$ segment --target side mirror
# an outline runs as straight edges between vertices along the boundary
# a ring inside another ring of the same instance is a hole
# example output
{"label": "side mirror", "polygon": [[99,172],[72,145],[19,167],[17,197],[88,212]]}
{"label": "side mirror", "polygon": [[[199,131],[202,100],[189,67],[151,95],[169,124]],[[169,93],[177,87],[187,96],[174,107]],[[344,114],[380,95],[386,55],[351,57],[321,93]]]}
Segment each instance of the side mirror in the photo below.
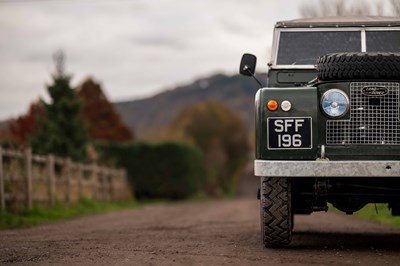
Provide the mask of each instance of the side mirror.
{"label": "side mirror", "polygon": [[246,76],[253,76],[255,73],[257,59],[255,55],[249,54],[245,53],[247,54],[243,54],[240,65],[240,74]]}

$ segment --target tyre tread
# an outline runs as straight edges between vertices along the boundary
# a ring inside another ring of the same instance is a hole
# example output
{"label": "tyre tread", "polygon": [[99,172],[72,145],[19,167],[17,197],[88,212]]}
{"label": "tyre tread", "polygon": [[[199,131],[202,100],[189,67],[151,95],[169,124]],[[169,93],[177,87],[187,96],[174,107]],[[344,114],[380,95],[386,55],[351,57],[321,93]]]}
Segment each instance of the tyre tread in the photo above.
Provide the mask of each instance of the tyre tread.
{"label": "tyre tread", "polygon": [[365,52],[361,53],[336,53],[320,56],[316,63],[318,79],[322,81],[345,80],[354,80],[363,79],[376,80],[380,79],[391,80],[400,80],[400,53],[372,53]]}
{"label": "tyre tread", "polygon": [[262,177],[261,182],[261,216],[262,238],[263,242],[266,247],[282,247],[290,244],[292,236],[291,198],[290,183],[288,178],[267,177]]}

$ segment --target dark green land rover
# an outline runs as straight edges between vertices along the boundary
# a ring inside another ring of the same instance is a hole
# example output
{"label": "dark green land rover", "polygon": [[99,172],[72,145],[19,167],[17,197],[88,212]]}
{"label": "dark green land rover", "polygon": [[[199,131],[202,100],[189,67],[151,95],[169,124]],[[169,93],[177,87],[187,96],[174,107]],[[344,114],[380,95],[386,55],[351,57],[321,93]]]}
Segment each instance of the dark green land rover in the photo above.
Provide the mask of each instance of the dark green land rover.
{"label": "dark green land rover", "polygon": [[[256,152],[255,175],[261,177],[260,194],[261,231],[264,246],[277,247],[288,245],[291,241],[295,214],[309,214],[315,211],[327,211],[329,203],[349,215],[359,210],[369,203],[387,203],[393,215],[400,215],[400,17],[329,17],[318,19],[306,19],[278,22],[275,27],[271,62],[269,66],[267,86],[257,91],[255,103]],[[256,57],[250,54],[244,54],[240,67],[241,74],[252,77],[255,73]]]}

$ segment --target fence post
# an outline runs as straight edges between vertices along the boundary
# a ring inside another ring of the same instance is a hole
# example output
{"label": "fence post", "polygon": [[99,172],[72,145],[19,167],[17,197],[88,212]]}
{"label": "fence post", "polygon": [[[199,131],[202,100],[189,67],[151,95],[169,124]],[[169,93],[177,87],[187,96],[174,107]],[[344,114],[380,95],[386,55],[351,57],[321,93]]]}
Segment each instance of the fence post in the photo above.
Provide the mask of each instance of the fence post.
{"label": "fence post", "polygon": [[0,211],[4,211],[6,210],[5,201],[5,197],[4,182],[4,178],[3,161],[3,151],[1,145],[0,148]]}
{"label": "fence post", "polygon": [[101,180],[102,192],[102,196],[104,201],[110,201],[109,198],[110,190],[109,192],[109,187],[107,181],[108,169],[102,168],[101,175]]}
{"label": "fence post", "polygon": [[48,188],[50,205],[53,206],[54,206],[55,202],[55,171],[54,166],[55,168],[54,156],[50,154],[47,158],[48,174]]}
{"label": "fence post", "polygon": [[99,194],[100,187],[99,182],[99,177],[98,172],[97,165],[93,163],[91,166],[92,175],[91,176],[92,194],[94,200],[98,200],[100,199]]}
{"label": "fence post", "polygon": [[25,169],[26,187],[26,206],[28,209],[32,208],[32,152],[30,148],[26,148],[25,151],[24,157],[25,161]]}
{"label": "fence post", "polygon": [[113,201],[114,194],[113,191],[113,186],[112,182],[113,178],[111,170],[108,167],[106,170],[106,174],[104,178],[105,178],[105,182],[107,186],[107,200],[109,201]]}
{"label": "fence post", "polygon": [[103,169],[99,168],[101,167],[95,167],[97,168],[97,172],[98,194],[98,200],[104,201],[104,192],[103,175]]}
{"label": "fence post", "polygon": [[[126,186],[122,185],[121,189],[123,192],[123,199],[126,200],[131,198],[131,194],[133,198],[133,195],[134,191],[132,187],[130,185],[128,186],[129,183],[126,170],[124,169],[119,169],[118,171],[120,180],[120,184],[126,184],[124,185]],[[127,186],[129,187],[126,187]]]}
{"label": "fence post", "polygon": [[[100,167],[96,164],[88,165],[84,165],[80,163],[74,163],[68,158],[64,160],[65,174],[65,179],[66,193],[60,197],[69,203],[73,202],[75,195],[75,178],[77,178],[78,188],[80,200],[84,197],[84,186],[91,184],[93,191],[93,199],[108,201],[124,198],[130,198],[130,192],[128,195],[127,186],[128,182],[126,172],[121,169],[112,169]],[[23,166],[25,188],[19,188],[27,193],[21,198],[25,200],[25,207],[32,208],[34,201],[33,187],[35,180],[33,176],[33,162],[45,163],[47,174],[47,183],[48,201],[49,205],[54,206],[57,199],[56,166],[60,160],[51,155],[44,157],[32,155],[32,149],[26,148],[23,153],[15,151],[10,151],[4,150],[0,145],[0,211],[5,211],[7,208],[6,191],[6,178],[4,174],[4,157],[9,155],[16,156],[19,160],[23,159]],[[20,182],[20,181],[10,180],[10,182]],[[20,173],[20,166],[17,171]],[[90,197],[90,194],[85,196]],[[89,178],[84,177],[87,175]]]}
{"label": "fence post", "polygon": [[114,170],[108,169],[107,181],[109,188],[109,199],[110,201],[114,201],[115,195],[115,190],[114,183],[115,179],[113,171]]}
{"label": "fence post", "polygon": [[107,168],[103,168],[102,182],[103,184],[103,196],[105,201],[111,201],[111,192],[110,187],[111,187],[108,181],[109,181],[109,169]]}
{"label": "fence post", "polygon": [[77,168],[78,175],[77,173],[78,181],[78,196],[79,200],[82,200],[83,198],[83,184],[84,172],[84,168],[82,164],[80,163],[78,163]]}
{"label": "fence post", "polygon": [[72,202],[72,198],[71,191],[72,191],[71,186],[71,159],[69,158],[67,158],[65,162],[65,167],[66,167],[65,171],[66,185],[66,199],[67,203],[71,203]]}

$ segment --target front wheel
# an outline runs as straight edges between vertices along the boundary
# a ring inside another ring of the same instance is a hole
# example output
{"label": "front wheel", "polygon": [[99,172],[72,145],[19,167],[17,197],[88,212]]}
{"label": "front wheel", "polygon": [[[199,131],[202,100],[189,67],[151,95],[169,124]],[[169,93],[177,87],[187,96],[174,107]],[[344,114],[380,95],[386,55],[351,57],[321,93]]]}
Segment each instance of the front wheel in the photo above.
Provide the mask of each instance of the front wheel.
{"label": "front wheel", "polygon": [[293,219],[291,199],[291,186],[290,179],[286,178],[268,177],[261,177],[261,188],[260,207],[262,242],[267,247],[281,247],[289,245],[292,237]]}

